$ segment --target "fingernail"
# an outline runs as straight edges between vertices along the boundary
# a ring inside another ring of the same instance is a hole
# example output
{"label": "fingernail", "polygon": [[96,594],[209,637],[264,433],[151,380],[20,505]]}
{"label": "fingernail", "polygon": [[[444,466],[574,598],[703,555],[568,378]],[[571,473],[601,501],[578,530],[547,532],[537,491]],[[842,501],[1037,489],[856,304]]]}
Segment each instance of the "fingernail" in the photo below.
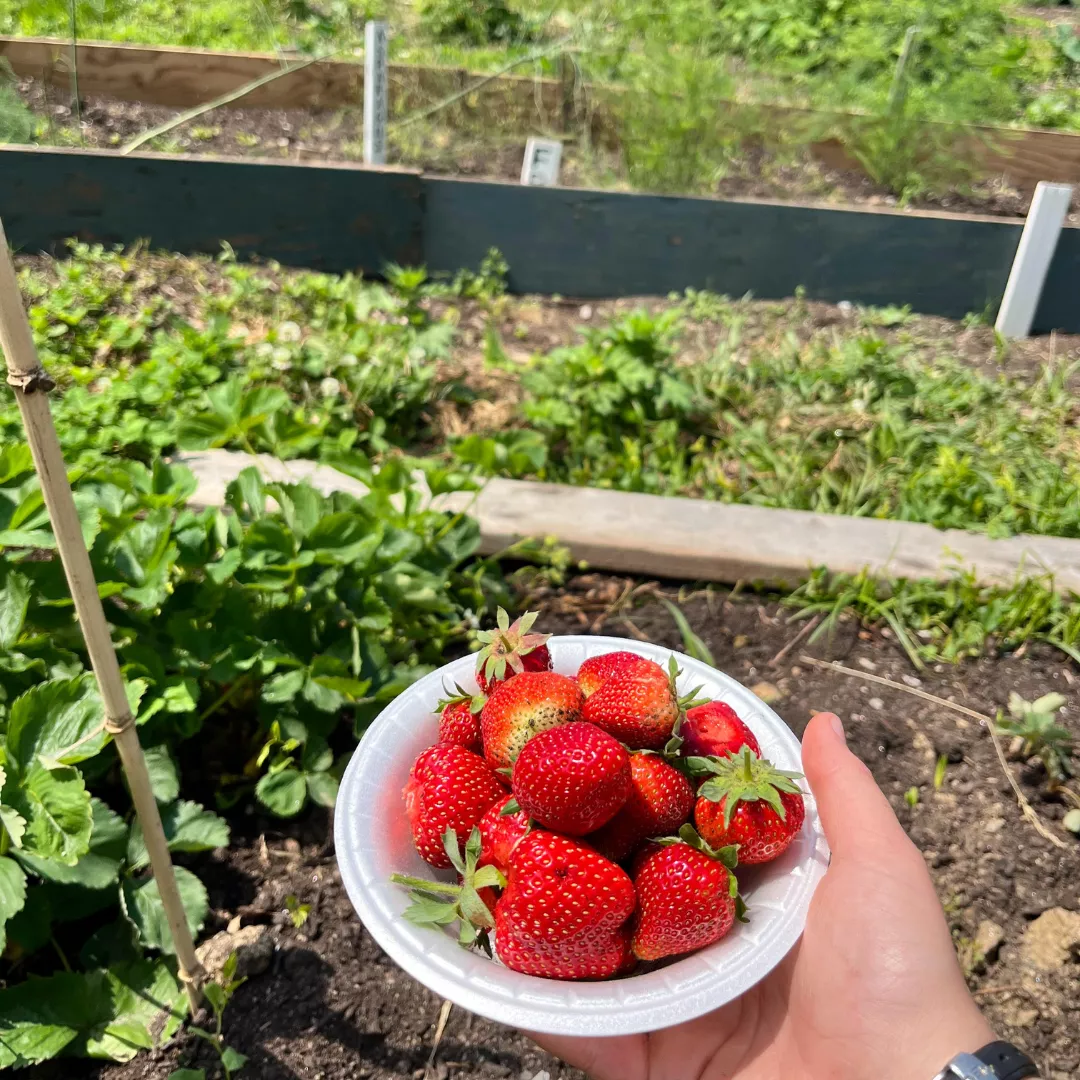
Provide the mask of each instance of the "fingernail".
{"label": "fingernail", "polygon": [[846,735],[843,724],[839,716],[832,714],[830,720],[833,729],[840,738],[840,739],[846,743]]}

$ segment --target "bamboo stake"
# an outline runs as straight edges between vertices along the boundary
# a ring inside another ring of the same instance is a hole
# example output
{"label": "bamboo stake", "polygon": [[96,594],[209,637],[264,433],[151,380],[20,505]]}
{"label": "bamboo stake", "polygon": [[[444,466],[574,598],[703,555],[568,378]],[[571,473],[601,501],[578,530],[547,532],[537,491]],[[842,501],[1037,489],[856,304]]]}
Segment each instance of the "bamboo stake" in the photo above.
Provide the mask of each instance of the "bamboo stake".
{"label": "bamboo stake", "polygon": [[200,982],[205,973],[196,956],[145,761],[83,537],[46,393],[55,386],[39,362],[24,308],[4,230],[0,222],[0,344],[7,360],[8,379],[17,399],[76,611],[104,705],[106,731],[113,735],[145,839],[153,875],[156,879],[177,955],[180,976],[194,1014],[201,1001]]}

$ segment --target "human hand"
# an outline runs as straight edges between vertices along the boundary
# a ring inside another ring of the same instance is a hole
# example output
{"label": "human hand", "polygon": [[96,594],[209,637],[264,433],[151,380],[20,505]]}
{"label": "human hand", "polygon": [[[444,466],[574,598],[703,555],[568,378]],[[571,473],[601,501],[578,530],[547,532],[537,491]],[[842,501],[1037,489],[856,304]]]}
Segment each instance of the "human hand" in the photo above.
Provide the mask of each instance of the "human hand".
{"label": "human hand", "polygon": [[775,971],[740,999],[704,1017],[650,1034],[610,1038],[533,1035],[541,1046],[600,1080],[931,1080],[957,1052],[973,1052],[996,1038],[969,995],[935,891],[921,854],[908,838],[868,769],[848,750],[839,718],[819,713],[808,726],[803,741],[804,768],[832,851],[831,865],[815,894],[801,942]]}

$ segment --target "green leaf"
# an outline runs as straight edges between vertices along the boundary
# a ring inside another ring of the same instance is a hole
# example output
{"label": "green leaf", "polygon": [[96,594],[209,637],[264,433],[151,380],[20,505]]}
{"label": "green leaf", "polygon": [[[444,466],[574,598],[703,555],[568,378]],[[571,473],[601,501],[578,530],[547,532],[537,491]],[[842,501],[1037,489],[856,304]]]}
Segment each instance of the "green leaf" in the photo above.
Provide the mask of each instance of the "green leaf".
{"label": "green leaf", "polygon": [[[155,878],[150,877],[140,879],[126,878],[121,885],[121,905],[124,912],[134,924],[144,945],[171,955],[175,952],[165,911]],[[187,922],[193,936],[198,935],[209,909],[208,897],[204,886],[192,872],[178,865],[174,870]]]}
{"label": "green leaf", "polygon": [[255,790],[257,798],[271,811],[281,817],[290,817],[300,812],[306,799],[307,787],[304,775],[294,768],[288,767],[275,773],[267,773],[259,780]]}
{"label": "green leaf", "polygon": [[680,607],[661,596],[661,601],[671,615],[682,638],[686,653],[693,658],[703,662],[712,667],[716,667],[716,661],[705,643],[694,631]]}
{"label": "green leaf", "polygon": [[50,859],[73,866],[89,849],[92,819],[90,796],[78,771],[71,767],[48,769],[34,762],[16,787],[9,781],[5,788],[5,801],[27,822],[22,841],[24,854]]}
{"label": "green leaf", "polygon": [[1,585],[0,590],[0,650],[10,649],[14,646],[22,630],[30,598],[31,588],[29,579],[23,575],[13,571],[0,578]]}
{"label": "green leaf", "polygon": [[331,809],[336,801],[339,785],[338,779],[329,772],[305,773],[308,792],[314,803]]}
{"label": "green leaf", "polygon": [[221,1054],[221,1062],[224,1068],[233,1073],[242,1068],[248,1060],[246,1056],[227,1045]]}
{"label": "green leaf", "polygon": [[164,963],[141,960],[109,971],[97,970],[84,973],[62,972],[47,978],[31,978],[0,992],[0,1069],[33,1065],[63,1053],[128,1062],[140,1050],[173,1036],[183,1017],[183,994],[172,971]]}
{"label": "green leaf", "polygon": [[26,878],[23,869],[11,858],[0,857],[0,954],[3,953],[6,943],[6,922],[24,907],[26,896]]}
{"label": "green leaf", "polygon": [[[223,818],[192,801],[180,801],[161,807],[162,824],[170,851],[197,852],[227,846],[229,842],[229,827]],[[150,863],[140,822],[134,821],[131,827],[127,848],[127,859],[130,866],[138,870]]]}
{"label": "green leaf", "polygon": [[1063,824],[1066,829],[1076,834],[1080,835],[1080,809],[1073,809],[1066,814],[1063,820]]}
{"label": "green leaf", "polygon": [[164,744],[144,750],[144,754],[150,778],[151,787],[156,801],[160,804],[169,803],[176,799],[179,793],[179,776],[177,766],[167,745]]}
{"label": "green leaf", "polygon": [[73,866],[23,852],[18,857],[25,867],[47,881],[60,884],[80,885],[88,889],[103,889],[115,883],[125,856],[128,828],[123,819],[100,800],[93,798],[91,802],[92,826],[88,850]]}
{"label": "green leaf", "polygon": [[160,961],[139,960],[115,967],[105,973],[109,991],[110,1019],[103,1027],[97,1026],[68,1047],[68,1053],[89,1057],[125,1061],[132,1059],[139,1049],[148,1049],[170,1038],[177,1030],[186,1012],[185,996],[170,966]]}
{"label": "green leaf", "polygon": [[200,1068],[195,1069],[181,1068],[172,1071],[165,1080],[206,1080],[206,1071]]}
{"label": "green leaf", "polygon": [[8,761],[25,773],[37,757],[47,764],[73,764],[94,756],[101,750],[108,738],[103,728],[104,712],[93,674],[87,673],[71,679],[58,679],[43,683],[22,694],[11,706],[7,737]]}
{"label": "green leaf", "polygon": [[307,675],[306,670],[298,669],[274,676],[263,687],[261,696],[264,701],[273,704],[279,704],[292,700],[301,690],[304,686]]}

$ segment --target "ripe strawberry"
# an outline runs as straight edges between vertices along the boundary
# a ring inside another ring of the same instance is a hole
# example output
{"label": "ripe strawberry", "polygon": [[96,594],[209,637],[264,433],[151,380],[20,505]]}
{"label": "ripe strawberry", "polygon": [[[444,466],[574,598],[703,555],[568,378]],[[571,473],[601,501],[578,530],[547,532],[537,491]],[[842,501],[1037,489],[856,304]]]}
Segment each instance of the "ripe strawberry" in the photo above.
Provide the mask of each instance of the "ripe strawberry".
{"label": "ripe strawberry", "polygon": [[483,695],[472,695],[457,685],[454,694],[444,688],[445,697],[438,702],[437,709],[441,713],[439,725],[439,743],[456,743],[478,754],[482,753],[482,737],[480,727],[479,714],[486,699]]}
{"label": "ripe strawberry", "polygon": [[498,905],[496,911],[496,946],[499,957],[508,968],[525,974],[556,979],[605,979],[628,971],[634,966],[635,958],[631,948],[631,935],[628,926],[593,934],[583,933],[572,939],[556,944],[518,936],[508,921],[500,917]]}
{"label": "ripe strawberry", "polygon": [[698,949],[717,942],[728,933],[737,917],[742,917],[743,909],[738,899],[738,886],[732,870],[737,861],[733,847],[717,851],[701,840],[690,825],[684,825],[677,838],[665,838],[645,858],[635,872],[634,883],[639,905],[633,931],[632,948],[638,959],[653,960]]}
{"label": "ripe strawberry", "polygon": [[496,908],[496,946],[505,965],[521,972],[562,979],[605,978],[624,970],[629,961],[627,921],[637,906],[632,881],[623,870],[583,844],[556,834],[536,831],[520,842],[511,856],[507,887]]}
{"label": "ripe strawberry", "polygon": [[630,651],[618,651],[588,658],[582,663],[577,674],[578,681],[585,696],[589,696],[596,690],[612,675],[633,666],[646,659]]}
{"label": "ripe strawberry", "polygon": [[691,818],[694,805],[694,790],[685,776],[658,756],[650,753],[635,753],[630,756],[632,790],[625,804],[612,820],[588,839],[601,854],[619,863],[630,857],[645,840],[673,834]]}
{"label": "ripe strawberry", "polygon": [[749,746],[756,755],[760,756],[760,746],[752,731],[729,705],[720,701],[713,701],[688,709],[674,735],[682,740],[677,748],[669,745],[669,752],[675,752],[676,748],[683,756],[722,757],[736,754],[743,746]]}
{"label": "ripe strawberry", "polygon": [[[519,809],[513,795],[507,794],[492,805],[485,813],[479,823],[482,842],[482,847],[479,866],[492,865],[505,875],[508,871],[511,852],[517,844],[529,831],[529,816]],[[505,812],[510,806],[510,812]]]}
{"label": "ripe strawberry", "polygon": [[482,709],[481,724],[485,757],[497,769],[511,766],[524,745],[537,733],[579,719],[583,699],[580,688],[567,677],[550,672],[525,672],[497,686]]}
{"label": "ripe strawberry", "polygon": [[404,790],[405,807],[415,846],[422,857],[434,867],[448,868],[453,864],[444,847],[444,836],[449,828],[459,837],[467,838],[490,805],[506,793],[497,774],[483,758],[455,744],[440,744],[423,752],[415,762]]}
{"label": "ripe strawberry", "polygon": [[790,845],[801,829],[805,818],[805,804],[800,788],[794,783],[802,774],[779,770],[755,755],[749,747],[743,747],[736,756],[723,759],[697,759],[708,763],[712,776],[699,788],[694,817],[698,830],[703,838],[714,846],[738,845],[739,864],[750,865],[768,862],[780,856]]}
{"label": "ripe strawberry", "polygon": [[629,756],[621,744],[605,732],[589,724],[574,721],[539,733],[524,746],[513,767],[511,786],[515,798],[521,809],[542,826],[570,836],[582,836],[604,825],[619,812],[631,792],[631,769]]}
{"label": "ripe strawberry", "polygon": [[477,655],[476,678],[481,691],[488,693],[498,684],[524,671],[549,671],[553,665],[546,642],[551,635],[533,634],[529,632],[537,617],[537,612],[527,612],[511,624],[506,611],[499,607],[497,614],[498,625],[495,630],[481,632],[477,636],[484,646]]}
{"label": "ripe strawberry", "polygon": [[455,921],[459,923],[459,943],[466,947],[479,944],[488,955],[492,954],[487,932],[495,928],[496,889],[506,886],[505,877],[493,866],[478,866],[482,843],[479,827],[473,827],[462,852],[458,835],[451,829],[447,829],[444,839],[444,851],[448,861],[458,872],[458,885],[397,874],[391,874],[391,881],[409,889],[413,903],[404,911],[404,917],[415,924],[433,928],[446,926]]}
{"label": "ripe strawberry", "polygon": [[683,708],[695,701],[693,694],[680,699],[675,683],[679,670],[673,656],[667,674],[656,662],[638,656],[634,664],[626,662],[613,672],[586,698],[581,717],[585,721],[600,727],[632,749],[660,749],[666,745]]}

